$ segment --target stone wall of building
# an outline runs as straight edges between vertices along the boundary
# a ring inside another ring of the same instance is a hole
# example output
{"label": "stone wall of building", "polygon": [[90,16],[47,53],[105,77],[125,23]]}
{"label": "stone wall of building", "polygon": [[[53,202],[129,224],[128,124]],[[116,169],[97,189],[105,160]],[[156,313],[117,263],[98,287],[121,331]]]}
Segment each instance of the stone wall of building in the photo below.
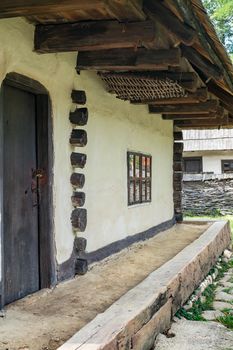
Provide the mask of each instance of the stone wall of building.
{"label": "stone wall of building", "polygon": [[184,214],[194,215],[213,214],[233,214],[233,174],[224,174],[220,175],[206,174],[185,174],[183,181],[183,210]]}

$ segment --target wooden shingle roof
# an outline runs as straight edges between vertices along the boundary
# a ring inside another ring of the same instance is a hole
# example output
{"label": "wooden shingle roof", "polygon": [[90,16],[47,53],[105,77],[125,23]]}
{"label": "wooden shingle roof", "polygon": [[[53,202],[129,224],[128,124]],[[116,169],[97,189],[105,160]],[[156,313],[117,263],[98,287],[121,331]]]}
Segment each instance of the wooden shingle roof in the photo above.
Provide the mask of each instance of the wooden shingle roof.
{"label": "wooden shingle roof", "polygon": [[183,132],[184,148],[184,152],[197,151],[227,151],[225,150],[233,151],[233,129],[221,129],[219,130],[184,130]]}

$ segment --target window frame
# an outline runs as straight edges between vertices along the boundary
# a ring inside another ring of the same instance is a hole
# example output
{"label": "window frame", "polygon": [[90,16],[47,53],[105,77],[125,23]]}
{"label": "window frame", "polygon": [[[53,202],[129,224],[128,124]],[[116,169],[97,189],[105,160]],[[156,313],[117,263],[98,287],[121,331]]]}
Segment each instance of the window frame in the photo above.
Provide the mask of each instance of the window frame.
{"label": "window frame", "polygon": [[202,173],[203,171],[203,157],[201,156],[195,156],[193,157],[183,157],[184,173],[191,174],[192,174],[194,173],[192,172],[187,172],[186,169],[186,161],[198,161],[200,162],[200,166],[199,167],[200,171],[199,172],[195,172],[194,174],[198,174]]}
{"label": "window frame", "polygon": [[[150,154],[146,154],[141,152],[129,151],[127,151],[127,184],[128,202],[128,206],[132,207],[133,206],[152,202],[152,157]],[[133,178],[130,174],[130,157],[133,156],[134,167],[133,172]],[[130,202],[130,189],[131,191],[130,185],[132,181],[134,184],[134,189],[133,194],[134,200]],[[136,167],[135,165],[136,161],[136,157],[139,157],[139,177],[136,176]],[[145,173],[145,177],[142,176],[143,167],[142,166],[142,160],[144,156],[146,158]],[[136,183],[139,182],[139,200],[136,200]],[[145,180],[145,201],[143,198],[142,185]],[[150,165],[149,172],[150,176],[146,176],[148,175],[147,161],[148,157],[150,160]],[[149,197],[148,199],[147,190],[147,185],[149,182]]]}
{"label": "window frame", "polygon": [[233,172],[233,171],[224,171],[224,163],[229,162],[229,163],[233,163],[233,159],[223,159],[225,160],[221,160],[221,164],[222,174],[231,173]]}

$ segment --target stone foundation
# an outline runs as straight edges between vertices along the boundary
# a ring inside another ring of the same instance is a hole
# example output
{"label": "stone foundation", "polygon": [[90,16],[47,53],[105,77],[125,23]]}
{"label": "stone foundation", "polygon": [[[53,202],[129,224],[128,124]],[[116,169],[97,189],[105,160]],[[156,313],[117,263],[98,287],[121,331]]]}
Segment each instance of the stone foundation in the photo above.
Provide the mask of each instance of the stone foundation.
{"label": "stone foundation", "polygon": [[227,215],[225,214],[233,215],[233,174],[215,175],[202,174],[192,175],[184,175],[183,188],[183,210],[184,214],[193,215],[213,215],[220,214]]}

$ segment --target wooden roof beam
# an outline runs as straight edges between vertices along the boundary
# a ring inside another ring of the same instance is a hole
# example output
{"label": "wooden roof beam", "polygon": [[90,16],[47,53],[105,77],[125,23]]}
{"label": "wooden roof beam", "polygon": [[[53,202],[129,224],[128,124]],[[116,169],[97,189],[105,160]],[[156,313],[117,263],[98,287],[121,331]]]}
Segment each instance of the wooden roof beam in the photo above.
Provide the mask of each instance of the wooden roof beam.
{"label": "wooden roof beam", "polygon": [[139,48],[138,50],[130,49],[114,49],[108,50],[90,51],[80,52],[77,59],[77,71],[84,70],[108,71],[112,71],[147,70],[166,70],[170,66],[176,67],[180,65],[180,49],[156,50],[150,50]]}
{"label": "wooden roof beam", "polygon": [[42,53],[50,53],[76,51],[82,51],[101,50],[119,48],[135,48],[139,46],[144,46],[154,40],[155,36],[155,30],[153,22],[151,21],[132,22],[123,24],[116,21],[92,21],[87,22],[41,25],[37,25],[35,32],[35,51]]}
{"label": "wooden roof beam", "polygon": [[218,66],[213,64],[203,56],[194,49],[191,47],[189,47],[182,45],[182,53],[185,58],[193,65],[202,71],[209,80],[209,78],[213,78],[216,80],[222,80],[223,78],[223,72]]}
{"label": "wooden roof beam", "polygon": [[219,106],[218,106],[217,110],[215,113],[197,114],[165,114],[161,117],[166,120],[186,120],[203,119],[222,118],[226,115],[226,113],[223,107]]}
{"label": "wooden roof beam", "polygon": [[218,115],[209,113],[207,114],[173,114],[165,114],[161,117],[165,120],[189,120],[204,119],[208,119],[217,118],[217,116]]}
{"label": "wooden roof beam", "polygon": [[151,104],[156,105],[175,104],[179,104],[184,103],[184,104],[204,102],[207,101],[208,97],[208,90],[205,88],[198,88],[196,92],[192,93],[188,93],[185,97],[163,98],[155,100],[147,100],[135,101],[131,101],[132,104]]}
{"label": "wooden roof beam", "polygon": [[224,108],[230,112],[231,114],[233,111],[233,95],[228,92],[220,87],[213,81],[208,81],[207,84],[209,91],[223,102],[224,106]]}
{"label": "wooden roof beam", "polygon": [[218,109],[218,101],[216,100],[209,100],[206,102],[191,104],[170,105],[149,105],[149,111],[150,113],[161,114],[203,114],[216,113]]}
{"label": "wooden roof beam", "polygon": [[218,127],[230,125],[229,123],[228,116],[226,116],[222,118],[214,118],[199,120],[190,120],[176,121],[174,122],[174,126],[176,126],[182,129],[183,128],[205,128]]}
{"label": "wooden roof beam", "polygon": [[175,1],[183,13],[183,17],[190,23],[195,30],[199,41],[201,45],[199,46],[203,49],[202,50],[204,49],[214,63],[215,64],[219,67],[221,67],[224,77],[228,85],[232,90],[233,88],[233,83],[231,78],[228,72],[228,68],[224,61],[223,62],[216,49],[213,38],[208,34],[204,25],[203,24],[195,14],[193,6],[189,6],[189,1],[185,0],[175,0]]}
{"label": "wooden roof beam", "polygon": [[39,0],[1,0],[0,5],[0,18],[20,17],[41,16],[47,16],[56,13],[70,12],[77,11],[89,11],[97,9],[103,9],[109,13],[110,15],[119,20],[134,20],[136,19],[141,20],[145,20],[145,15],[142,10],[142,0],[113,0],[109,1],[105,0]]}
{"label": "wooden roof beam", "polygon": [[188,24],[184,23],[174,15],[172,11],[167,8],[157,1],[153,0],[144,0],[144,11],[149,14],[150,18],[160,22],[171,34],[177,38],[178,43],[182,43],[189,46],[193,44],[197,37],[195,30],[190,26]]}
{"label": "wooden roof beam", "polygon": [[6,18],[23,16],[27,16],[48,15],[57,12],[70,11],[79,10],[87,10],[99,5],[101,1],[99,0],[94,0],[90,1],[82,0],[78,2],[74,0],[9,0],[1,0],[0,5],[0,18]]}

